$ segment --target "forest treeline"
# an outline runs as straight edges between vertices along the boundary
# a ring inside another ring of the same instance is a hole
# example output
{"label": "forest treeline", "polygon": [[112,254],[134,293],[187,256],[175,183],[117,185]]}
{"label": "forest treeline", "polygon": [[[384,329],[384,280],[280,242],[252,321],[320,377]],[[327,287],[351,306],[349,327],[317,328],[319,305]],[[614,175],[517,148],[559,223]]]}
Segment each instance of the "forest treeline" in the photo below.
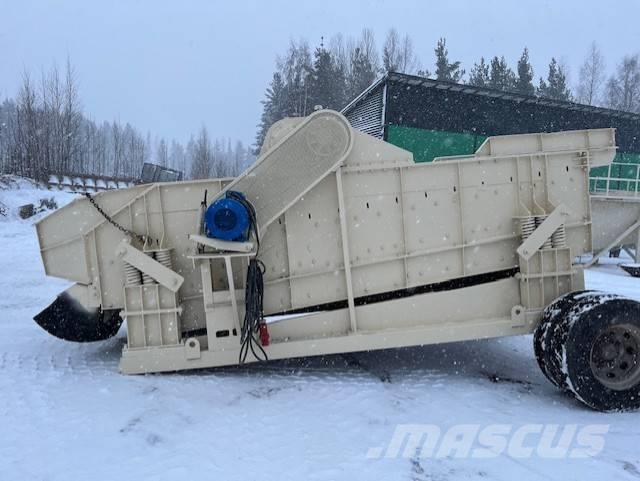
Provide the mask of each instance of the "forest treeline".
{"label": "forest treeline", "polygon": [[640,112],[640,63],[638,54],[627,55],[617,61],[613,74],[607,76],[607,67],[604,56],[595,41],[588,48],[572,87],[567,66],[557,58],[550,58],[546,72],[535,73],[530,60],[529,48],[524,47],[519,58],[512,65],[501,54],[479,58],[473,65],[467,67],[450,56],[445,38],[440,38],[433,49],[433,56],[425,62],[418,55],[412,39],[409,35],[400,35],[396,29],[390,29],[379,46],[373,31],[365,28],[357,38],[337,34],[325,42],[323,38],[313,52],[306,39],[291,41],[287,51],[277,57],[275,69],[262,101],[263,110],[254,144],[260,146],[269,127],[276,121],[287,116],[307,115],[319,106],[339,110],[381,75],[387,72],[407,73],[439,80],[461,83],[489,88],[634,112]]}
{"label": "forest treeline", "polygon": [[69,60],[62,72],[55,66],[35,79],[28,71],[23,74],[21,85],[15,99],[7,99],[0,103],[0,173],[9,173],[46,181],[50,174],[86,174],[138,179],[144,162],[151,162],[183,171],[190,178],[226,177],[237,175],[255,159],[251,150],[241,142],[225,138],[212,138],[205,126],[184,145],[174,139],[152,138],[150,133],[144,134],[132,125],[118,121],[98,123],[84,114],[79,96],[76,76]]}
{"label": "forest treeline", "polygon": [[253,162],[269,127],[285,116],[304,116],[321,107],[339,110],[386,72],[400,72],[437,79],[562,100],[566,100],[640,113],[640,62],[637,54],[623,56],[610,70],[596,42],[588,46],[575,82],[571,82],[567,65],[553,57],[544,72],[534,72],[528,48],[524,47],[519,58],[511,64],[501,55],[481,57],[470,67],[451,57],[444,37],[438,40],[429,59],[419,58],[412,38],[391,28],[379,45],[372,29],[364,28],[356,38],[337,34],[326,41],[322,38],[313,51],[306,39],[291,41],[286,51],[276,58],[276,66],[262,101],[262,111],[253,145],[245,145],[242,141],[216,137],[204,126],[184,144],[174,139],[155,137],[119,120],[97,122],[83,111],[75,72],[69,59],[63,69],[56,67],[36,75],[24,71],[20,87],[14,98],[7,98],[0,105],[0,171],[44,180],[51,174],[90,174],[114,177],[137,178],[144,162],[152,162],[183,171],[187,178],[235,176]]}

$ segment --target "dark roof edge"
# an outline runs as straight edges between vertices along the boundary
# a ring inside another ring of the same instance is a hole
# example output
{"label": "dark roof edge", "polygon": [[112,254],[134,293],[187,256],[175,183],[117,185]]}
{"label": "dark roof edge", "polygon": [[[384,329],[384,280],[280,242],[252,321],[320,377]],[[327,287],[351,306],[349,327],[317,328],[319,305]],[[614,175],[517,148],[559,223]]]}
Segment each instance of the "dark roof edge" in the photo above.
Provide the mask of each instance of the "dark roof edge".
{"label": "dark roof edge", "polygon": [[597,113],[610,116],[621,117],[640,121],[640,114],[573,102],[553,99],[500,90],[486,87],[480,87],[446,81],[441,81],[419,76],[395,72],[388,72],[378,79],[341,110],[343,114],[347,113],[354,105],[367,96],[380,85],[388,81],[395,81],[425,87],[456,91],[469,95],[486,96],[519,102],[552,106],[573,110]]}

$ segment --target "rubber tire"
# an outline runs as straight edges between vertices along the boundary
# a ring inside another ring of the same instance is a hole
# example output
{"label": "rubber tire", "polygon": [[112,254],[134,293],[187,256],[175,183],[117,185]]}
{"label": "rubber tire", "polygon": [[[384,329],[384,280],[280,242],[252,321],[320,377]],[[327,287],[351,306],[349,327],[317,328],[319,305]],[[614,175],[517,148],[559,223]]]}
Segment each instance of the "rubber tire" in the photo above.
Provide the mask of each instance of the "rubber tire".
{"label": "rubber tire", "polygon": [[550,327],[545,339],[547,350],[545,357],[546,368],[550,376],[554,379],[556,386],[563,390],[573,394],[564,369],[563,370],[564,358],[564,349],[571,325],[579,318],[581,314],[594,307],[610,299],[618,298],[621,296],[595,291],[591,291],[575,295],[569,308],[564,311],[562,316],[558,316],[554,325]]}
{"label": "rubber tire", "polygon": [[542,372],[549,381],[557,387],[563,388],[563,381],[557,370],[549,367],[554,361],[550,358],[551,333],[565,316],[569,310],[585,293],[594,292],[590,290],[583,290],[569,293],[562,296],[556,299],[544,309],[542,318],[535,330],[533,337],[535,357]]}
{"label": "rubber tire", "polygon": [[[562,358],[566,360],[566,372],[563,377],[564,387],[578,399],[593,409],[604,412],[634,410],[640,408],[640,380],[631,388],[624,390],[614,390],[605,386],[594,376],[590,364],[591,347],[600,333],[609,326],[619,324],[630,324],[640,329],[640,302],[616,296],[599,294],[583,301],[595,303],[588,306],[583,302],[576,303],[563,320],[565,335],[561,348]],[[554,340],[553,348],[558,348],[558,340]]]}

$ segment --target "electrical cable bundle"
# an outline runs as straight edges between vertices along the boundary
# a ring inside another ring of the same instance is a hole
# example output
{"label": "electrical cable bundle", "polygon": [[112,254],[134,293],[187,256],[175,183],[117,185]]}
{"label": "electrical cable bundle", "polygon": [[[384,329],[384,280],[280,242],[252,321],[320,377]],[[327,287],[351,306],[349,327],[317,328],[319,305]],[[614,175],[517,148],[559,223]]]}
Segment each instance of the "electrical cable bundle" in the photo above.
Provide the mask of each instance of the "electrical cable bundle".
{"label": "electrical cable bundle", "polygon": [[253,232],[256,243],[256,256],[250,259],[247,271],[245,290],[245,316],[241,331],[241,346],[239,356],[239,365],[244,363],[250,351],[258,361],[267,361],[268,357],[257,335],[262,333],[264,326],[263,295],[264,291],[263,276],[265,269],[264,263],[257,259],[260,245],[256,214],[254,207],[241,193],[233,191],[227,191],[226,196],[240,202],[247,210],[250,220],[250,228]]}
{"label": "electrical cable bundle", "polygon": [[254,258],[249,261],[245,290],[245,316],[243,325],[241,331],[241,345],[239,357],[239,363],[243,364],[246,360],[249,350],[259,361],[264,361],[268,360],[267,355],[257,337],[264,319],[263,310],[263,283],[264,263]]}

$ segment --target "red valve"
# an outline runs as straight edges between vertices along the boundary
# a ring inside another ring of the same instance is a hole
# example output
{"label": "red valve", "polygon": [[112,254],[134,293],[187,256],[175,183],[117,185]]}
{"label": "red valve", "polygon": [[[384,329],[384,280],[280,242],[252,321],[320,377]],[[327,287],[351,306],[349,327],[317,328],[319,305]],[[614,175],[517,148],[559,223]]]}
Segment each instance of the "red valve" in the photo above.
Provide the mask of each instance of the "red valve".
{"label": "red valve", "polygon": [[262,319],[259,324],[259,333],[260,339],[262,346],[268,346],[270,342],[270,338],[266,322]]}

